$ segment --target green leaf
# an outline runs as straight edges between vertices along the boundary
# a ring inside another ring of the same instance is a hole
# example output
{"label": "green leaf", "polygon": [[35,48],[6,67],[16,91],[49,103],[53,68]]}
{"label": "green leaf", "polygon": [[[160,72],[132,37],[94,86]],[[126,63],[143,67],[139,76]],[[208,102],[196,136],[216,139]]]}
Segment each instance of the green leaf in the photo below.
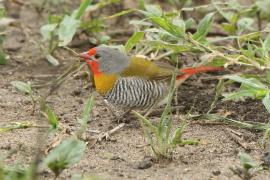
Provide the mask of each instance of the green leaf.
{"label": "green leaf", "polygon": [[82,119],[79,119],[80,125],[81,123],[81,128],[79,129],[78,134],[79,138],[85,131],[87,126],[87,124],[89,120],[90,112],[91,112],[94,105],[94,99],[92,95],[91,97],[89,97],[85,106],[83,113]]}
{"label": "green leaf", "polygon": [[270,50],[270,33],[269,33],[264,41],[263,40],[262,47],[264,52],[263,52],[265,57],[268,57],[268,53]]}
{"label": "green leaf", "polygon": [[[148,26],[151,26],[152,24],[152,23],[141,20],[131,20],[130,19],[129,24],[134,25]],[[147,30],[146,28],[145,30]]]}
{"label": "green leaf", "polygon": [[267,86],[263,84],[258,80],[253,78],[248,78],[248,79],[241,77],[237,75],[226,75],[228,76],[224,76],[224,78],[230,79],[237,82],[242,83],[251,87],[259,89],[267,89]]}
{"label": "green leaf", "polygon": [[227,93],[222,94],[225,98],[224,97],[223,101],[231,100],[238,101],[246,97],[250,97],[254,98],[255,95],[254,92],[253,92],[249,90],[241,90],[239,91],[230,93],[226,94]]}
{"label": "green leaf", "polygon": [[141,32],[136,32],[131,36],[133,37],[130,37],[125,45],[125,51],[128,53],[131,49],[132,51],[132,49],[144,36],[144,32],[143,32],[139,31]]}
{"label": "green leaf", "polygon": [[54,57],[50,54],[47,54],[45,57],[49,63],[53,65],[54,66],[58,66],[59,65],[59,61]]}
{"label": "green leaf", "polygon": [[172,137],[171,144],[176,145],[181,144],[182,142],[182,137],[185,127],[186,129],[186,125],[185,123],[180,127],[179,127],[174,131],[174,135]]}
{"label": "green leaf", "polygon": [[150,47],[158,49],[166,49],[174,51],[175,53],[184,52],[191,52],[189,51],[194,52],[192,51],[196,52],[196,50],[194,46],[187,44],[178,44],[168,43],[164,41],[156,40],[153,40],[149,41],[145,41],[145,44],[148,44]]}
{"label": "green leaf", "polygon": [[193,38],[194,40],[199,41],[203,39],[204,39],[208,32],[211,24],[213,20],[213,15],[216,13],[210,13],[206,15],[200,22],[197,28],[197,30],[195,34],[193,34]]}
{"label": "green leaf", "polygon": [[266,73],[266,79],[269,84],[270,84],[270,73],[269,69]]}
{"label": "green leaf", "polygon": [[145,9],[145,4],[144,0],[138,0],[138,5],[140,9]]}
{"label": "green leaf", "polygon": [[158,136],[158,131],[157,127],[152,124],[151,121],[150,121],[146,118],[137,112],[133,110],[132,111],[135,115],[135,117],[136,115],[141,122],[143,126],[144,124],[144,127],[148,127],[146,128],[148,129],[152,132],[157,136]]}
{"label": "green leaf", "polygon": [[58,31],[59,40],[60,40],[59,46],[65,46],[71,42],[74,35],[75,35],[76,31],[80,24],[80,20],[78,20],[72,17],[73,16],[68,16],[66,15],[61,23],[60,23]]}
{"label": "green leaf", "polygon": [[25,93],[30,94],[32,94],[33,93],[30,85],[21,81],[12,81],[11,84],[12,85],[18,90]]}
{"label": "green leaf", "polygon": [[149,12],[151,15],[161,17],[162,15],[162,11],[160,7],[161,6],[153,5],[145,4],[144,6],[147,12]]}
{"label": "green leaf", "polygon": [[185,21],[185,25],[186,29],[189,29],[196,25],[195,22],[196,21],[192,18],[190,18]]}
{"label": "green leaf", "polygon": [[66,140],[65,140],[59,145],[50,152],[48,156],[44,159],[44,163],[55,173],[56,177],[65,169],[76,163],[78,163],[82,157],[86,146],[85,142],[79,140],[75,138],[70,138]]}
{"label": "green leaf", "polygon": [[136,10],[134,9],[127,9],[129,10],[124,10],[120,12],[114,14],[110,16],[103,18],[106,19],[108,19],[106,20],[110,19],[121,16],[125,15],[134,11]]}
{"label": "green leaf", "polygon": [[7,63],[6,56],[2,48],[0,48],[0,65],[5,65]]}
{"label": "green leaf", "polygon": [[80,19],[81,17],[84,13],[88,6],[90,5],[91,1],[92,0],[83,0],[85,1],[81,1],[83,2],[81,3],[79,8],[77,12],[76,13],[75,19]]}
{"label": "green leaf", "polygon": [[169,135],[170,132],[172,127],[171,126],[170,124],[172,123],[171,114],[171,105],[175,90],[175,87],[176,75],[174,72],[173,75],[171,79],[169,90],[169,92],[166,98],[167,98],[167,103],[161,116],[160,119],[158,127],[158,132],[161,137],[165,134]]}
{"label": "green leaf", "polygon": [[216,66],[224,66],[224,63],[225,65],[227,61],[225,59],[221,58],[215,58],[210,62],[205,65]]}
{"label": "green leaf", "polygon": [[240,39],[239,40],[243,41],[247,41],[256,40],[260,38],[261,34],[261,32],[251,32],[253,33],[245,34],[241,35],[240,37],[238,36],[236,37]]}
{"label": "green leaf", "polygon": [[97,38],[100,38],[98,39],[100,43],[100,44],[104,44],[108,43],[111,38],[112,37],[105,35],[103,35]]}
{"label": "green leaf", "polygon": [[251,25],[254,23],[254,19],[245,17],[243,18],[242,18],[237,21],[238,29],[239,31],[248,30],[254,30],[253,26]]}
{"label": "green leaf", "polygon": [[253,168],[257,166],[257,165],[248,154],[244,153],[239,153],[240,161],[241,166],[245,169],[248,170],[251,168]]}
{"label": "green leaf", "polygon": [[40,30],[42,36],[44,41],[48,40],[51,40],[52,38],[53,31],[55,30],[58,24],[56,23],[52,24],[47,24],[42,26]]}
{"label": "green leaf", "polygon": [[263,98],[262,102],[265,107],[270,114],[270,97],[269,93]]}
{"label": "green leaf", "polygon": [[223,7],[222,9],[218,4],[219,3],[213,3],[213,4],[216,9],[218,13],[221,13],[219,14],[229,22],[231,22],[232,18],[235,14],[233,12],[227,11],[223,11]]}
{"label": "green leaf", "polygon": [[236,28],[234,24],[224,23],[221,25],[224,30],[225,31],[229,33],[231,35],[235,34]]}
{"label": "green leaf", "polygon": [[0,133],[3,132],[11,131],[15,129],[23,129],[31,127],[33,127],[35,126],[31,123],[27,121],[23,121],[25,122],[11,122],[10,125],[4,126],[5,127],[0,127]]}
{"label": "green leaf", "polygon": [[179,17],[177,17],[172,20],[172,24],[178,28],[180,28],[178,29],[182,32],[180,33],[185,33],[186,29],[186,24],[184,20]]}
{"label": "green leaf", "polygon": [[83,112],[83,119],[82,117],[84,124],[88,124],[87,123],[89,119],[90,113],[91,112],[94,105],[94,101],[93,96],[92,96],[88,98],[86,105]]}
{"label": "green leaf", "polygon": [[125,53],[125,47],[122,45],[109,45],[111,46],[103,45],[105,46],[113,48],[118,50],[123,53]]}
{"label": "green leaf", "polygon": [[266,0],[259,0],[255,1],[256,6],[258,7],[258,11],[261,11],[261,13],[265,14],[267,18],[268,16],[268,19],[270,14],[269,11],[270,5],[270,1]]}
{"label": "green leaf", "polygon": [[171,23],[168,19],[159,17],[152,17],[151,20],[163,29],[170,33],[172,35],[176,37],[181,37],[181,38],[185,36],[185,29],[183,27],[177,26]]}
{"label": "green leaf", "polygon": [[46,112],[45,112],[47,116],[47,118],[50,124],[53,128],[54,129],[56,129],[59,123],[58,120],[57,116],[55,114],[51,108],[47,105],[46,108]]}

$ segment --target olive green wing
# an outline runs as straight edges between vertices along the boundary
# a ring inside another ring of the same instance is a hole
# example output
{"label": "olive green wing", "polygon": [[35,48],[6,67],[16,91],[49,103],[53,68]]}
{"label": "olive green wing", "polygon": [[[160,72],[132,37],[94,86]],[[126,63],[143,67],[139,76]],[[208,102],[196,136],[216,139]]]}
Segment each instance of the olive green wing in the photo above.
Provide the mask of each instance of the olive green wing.
{"label": "olive green wing", "polygon": [[173,72],[174,72],[174,68],[170,66],[163,66],[147,59],[146,58],[138,57],[133,57],[131,58],[131,62],[130,64],[120,75],[124,77],[129,76],[135,76],[144,77],[148,79],[167,79],[172,76]]}

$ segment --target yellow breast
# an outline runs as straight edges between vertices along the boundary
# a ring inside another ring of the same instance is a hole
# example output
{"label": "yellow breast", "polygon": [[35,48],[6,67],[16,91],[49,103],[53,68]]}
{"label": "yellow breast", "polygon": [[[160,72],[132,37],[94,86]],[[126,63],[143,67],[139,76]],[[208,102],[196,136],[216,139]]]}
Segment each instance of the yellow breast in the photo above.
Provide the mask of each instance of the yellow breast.
{"label": "yellow breast", "polygon": [[114,87],[115,83],[119,77],[119,76],[112,74],[97,74],[99,75],[94,75],[94,79],[96,90],[99,94],[104,95],[105,95]]}

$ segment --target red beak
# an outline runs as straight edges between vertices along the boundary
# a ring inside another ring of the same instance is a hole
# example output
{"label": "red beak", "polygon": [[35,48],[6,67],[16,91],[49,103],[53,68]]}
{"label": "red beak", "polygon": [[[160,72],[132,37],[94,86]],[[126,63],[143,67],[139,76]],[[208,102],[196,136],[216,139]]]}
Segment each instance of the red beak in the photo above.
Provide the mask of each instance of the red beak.
{"label": "red beak", "polygon": [[80,53],[79,56],[80,58],[87,59],[89,60],[91,56],[91,55],[88,54],[88,52],[82,52],[84,53]]}
{"label": "red beak", "polygon": [[86,52],[81,53],[80,52],[79,57],[84,59],[87,60],[91,60],[94,55],[95,57],[96,53],[96,48],[92,48],[90,49]]}

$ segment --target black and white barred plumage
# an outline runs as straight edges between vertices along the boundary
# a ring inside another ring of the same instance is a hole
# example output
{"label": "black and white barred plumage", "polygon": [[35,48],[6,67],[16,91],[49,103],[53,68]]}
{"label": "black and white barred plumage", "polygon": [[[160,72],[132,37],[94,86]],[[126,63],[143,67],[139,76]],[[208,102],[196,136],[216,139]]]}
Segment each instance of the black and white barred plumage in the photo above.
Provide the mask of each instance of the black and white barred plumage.
{"label": "black and white barred plumage", "polygon": [[153,81],[137,77],[120,77],[116,82],[112,90],[108,92],[105,96],[105,99],[109,102],[118,106],[120,106],[130,108],[145,108],[150,107],[162,100],[167,93],[168,88],[167,87],[165,83],[157,81]]}

